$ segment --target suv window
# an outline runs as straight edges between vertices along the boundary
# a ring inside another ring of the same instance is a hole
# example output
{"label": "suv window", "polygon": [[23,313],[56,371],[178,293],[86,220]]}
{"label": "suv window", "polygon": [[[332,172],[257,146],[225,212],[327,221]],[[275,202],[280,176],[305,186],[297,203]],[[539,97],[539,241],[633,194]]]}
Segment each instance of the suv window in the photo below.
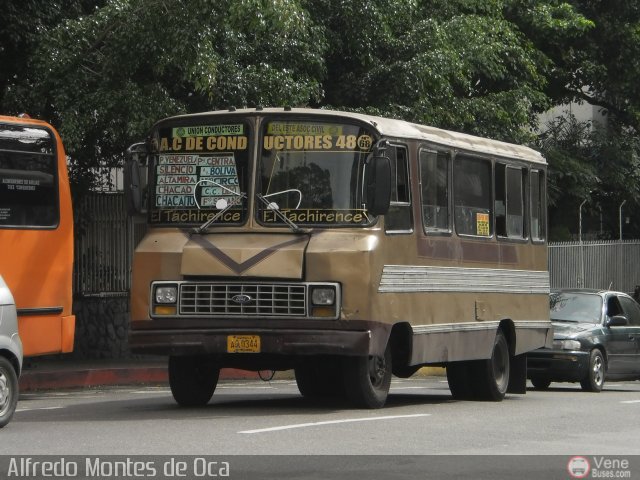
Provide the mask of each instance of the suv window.
{"label": "suv window", "polygon": [[629,324],[633,326],[640,326],[640,306],[633,299],[626,297],[621,296],[619,299],[622,305],[623,310],[625,315],[629,321]]}

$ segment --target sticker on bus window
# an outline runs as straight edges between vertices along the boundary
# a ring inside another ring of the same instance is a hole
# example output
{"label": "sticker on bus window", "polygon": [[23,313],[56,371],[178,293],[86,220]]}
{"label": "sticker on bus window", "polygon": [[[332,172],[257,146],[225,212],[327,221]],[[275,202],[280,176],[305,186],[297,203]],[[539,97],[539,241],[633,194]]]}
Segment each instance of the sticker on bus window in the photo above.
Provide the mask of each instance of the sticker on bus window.
{"label": "sticker on bus window", "polygon": [[172,155],[159,155],[156,169],[155,206],[161,208],[184,207],[216,207],[219,201],[224,200],[229,204],[238,203],[240,192],[238,173],[235,159],[232,154],[214,155]]}
{"label": "sticker on bus window", "polygon": [[264,150],[289,151],[297,150],[312,151],[331,151],[336,150],[359,151],[369,151],[373,144],[373,138],[367,134],[358,135],[345,133],[344,125],[304,123],[270,122],[267,126],[263,141]]}
{"label": "sticker on bus window", "polygon": [[489,219],[489,213],[476,213],[476,234],[480,236],[490,236]]}
{"label": "sticker on bus window", "polygon": [[[227,135],[221,134],[214,134],[195,136],[189,135],[186,127],[182,128],[174,129],[174,136],[170,137],[163,137],[153,140],[154,150],[162,152],[202,152],[225,151],[241,151],[247,149],[248,141],[248,137],[244,135],[233,133]],[[244,127],[240,124],[239,127]]]}
{"label": "sticker on bus window", "polygon": [[298,123],[276,122],[270,122],[267,127],[267,133],[271,135],[324,135],[337,136],[343,134],[343,126],[330,124]]}
{"label": "sticker on bus window", "polygon": [[[367,215],[366,210],[344,209],[346,210],[332,209],[281,209],[280,213],[285,216],[294,223],[327,224],[343,224],[360,225],[371,220]],[[261,211],[261,221],[265,223],[277,223],[282,221],[273,209],[265,209]]]}
{"label": "sticker on bus window", "polygon": [[202,137],[219,136],[242,135],[244,134],[244,124],[225,124],[223,125],[195,126],[176,127],[172,129],[172,137]]}

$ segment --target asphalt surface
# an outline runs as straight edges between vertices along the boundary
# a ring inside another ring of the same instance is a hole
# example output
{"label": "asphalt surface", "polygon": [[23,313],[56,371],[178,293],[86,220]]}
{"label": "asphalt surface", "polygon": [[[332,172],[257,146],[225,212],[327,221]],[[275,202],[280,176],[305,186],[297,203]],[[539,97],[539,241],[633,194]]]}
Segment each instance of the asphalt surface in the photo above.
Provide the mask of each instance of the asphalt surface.
{"label": "asphalt surface", "polygon": [[294,381],[222,380],[208,406],[200,408],[185,409],[177,407],[167,386],[97,388],[22,393],[13,422],[2,431],[3,448],[7,454],[160,455],[260,454],[265,455],[571,455],[579,454],[640,455],[640,382],[611,382],[598,394],[582,392],[575,384],[555,384],[546,392],[529,390],[526,395],[510,395],[502,402],[455,401],[451,398],[446,380],[441,377],[394,379],[387,406],[379,410],[358,410],[336,401],[310,401],[300,396]]}

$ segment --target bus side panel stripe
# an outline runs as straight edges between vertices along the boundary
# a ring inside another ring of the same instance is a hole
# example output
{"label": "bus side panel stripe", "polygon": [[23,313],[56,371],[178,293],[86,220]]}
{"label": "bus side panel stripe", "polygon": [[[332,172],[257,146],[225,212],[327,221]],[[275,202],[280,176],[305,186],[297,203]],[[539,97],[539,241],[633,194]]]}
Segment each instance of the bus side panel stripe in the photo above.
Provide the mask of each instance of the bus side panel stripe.
{"label": "bus side panel stripe", "polygon": [[547,271],[540,271],[504,269],[418,266],[406,265],[384,265],[378,291],[382,293],[389,292],[451,292],[474,293],[542,294],[549,294],[550,290],[549,275]]}

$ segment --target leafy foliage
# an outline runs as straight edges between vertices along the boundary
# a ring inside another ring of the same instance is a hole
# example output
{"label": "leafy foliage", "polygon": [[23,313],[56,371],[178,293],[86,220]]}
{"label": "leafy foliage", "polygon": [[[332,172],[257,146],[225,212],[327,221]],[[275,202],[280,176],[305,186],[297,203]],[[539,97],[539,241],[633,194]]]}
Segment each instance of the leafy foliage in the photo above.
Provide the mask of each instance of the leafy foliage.
{"label": "leafy foliage", "polygon": [[593,24],[587,34],[579,35],[572,40],[564,43],[549,39],[539,38],[541,48],[545,49],[555,65],[552,94],[557,98],[561,98],[565,101],[585,101],[602,108],[614,121],[633,129],[632,134],[637,136],[640,132],[640,87],[637,80],[640,63],[640,3],[623,0],[612,0],[604,2],[593,0],[569,0],[570,4]]}
{"label": "leafy foliage", "polygon": [[413,121],[514,141],[522,141],[531,137],[525,127],[536,124],[535,112],[548,108],[549,100],[544,93],[550,63],[507,17],[506,1],[431,1],[417,2],[374,0],[345,2],[337,0],[309,1],[307,8],[327,31],[330,44],[327,59],[328,76],[325,86],[327,104],[394,116]]}
{"label": "leafy foliage", "polygon": [[90,188],[100,167],[120,164],[127,145],[142,138],[156,120],[169,115],[239,106],[308,106],[364,111],[520,143],[533,141],[537,137],[538,114],[555,105],[583,99],[603,108],[611,127],[602,131],[569,119],[558,119],[535,143],[548,157],[550,169],[552,217],[561,221],[563,207],[590,198],[592,206],[615,204],[623,199],[637,201],[637,165],[640,101],[638,78],[640,67],[640,4],[623,0],[265,0],[65,0],[50,2],[0,0],[4,23],[0,27],[0,111],[13,114],[25,111],[52,122],[61,132],[68,151],[76,194]]}
{"label": "leafy foliage", "polygon": [[[549,175],[548,196],[551,209],[550,226],[562,225],[570,227],[561,234],[552,232],[552,239],[565,240],[569,231],[577,232],[576,218],[580,203],[585,200],[585,228],[598,231],[601,238],[616,238],[619,233],[618,207],[626,199],[628,211],[635,212],[640,196],[640,139],[630,135],[618,125],[610,123],[608,129],[598,128],[589,122],[579,122],[572,114],[554,119],[548,124],[545,133],[539,136],[537,145],[549,162]],[[637,221],[627,230],[627,234],[640,235]]]}
{"label": "leafy foliage", "polygon": [[38,49],[30,60],[29,67],[34,73],[34,81],[23,84],[12,95],[13,106],[21,100],[37,116],[47,118],[58,126],[71,158],[71,174],[76,184],[88,189],[94,179],[96,168],[120,164],[127,145],[142,137],[156,120],[169,115],[221,108],[230,105],[285,104],[305,104],[321,96],[319,77],[323,71],[323,38],[305,20],[305,13],[294,0],[267,2],[256,0],[202,0],[192,1],[168,0],[112,0],[91,15],[68,19],[43,34]]}

